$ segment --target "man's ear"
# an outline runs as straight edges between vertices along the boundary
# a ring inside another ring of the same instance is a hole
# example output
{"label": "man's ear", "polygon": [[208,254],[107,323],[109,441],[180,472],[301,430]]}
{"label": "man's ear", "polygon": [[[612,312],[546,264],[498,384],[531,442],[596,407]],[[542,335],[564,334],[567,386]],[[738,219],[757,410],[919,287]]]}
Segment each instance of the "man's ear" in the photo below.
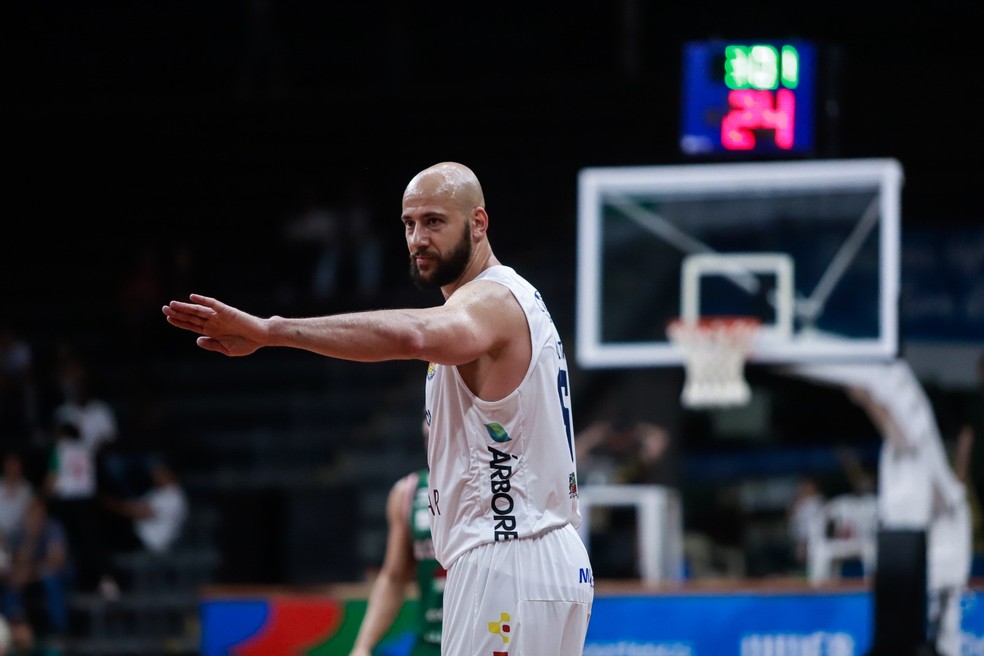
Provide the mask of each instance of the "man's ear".
{"label": "man's ear", "polygon": [[476,207],[474,210],[471,218],[472,232],[474,236],[478,237],[482,235],[487,231],[489,218],[487,213],[483,207]]}

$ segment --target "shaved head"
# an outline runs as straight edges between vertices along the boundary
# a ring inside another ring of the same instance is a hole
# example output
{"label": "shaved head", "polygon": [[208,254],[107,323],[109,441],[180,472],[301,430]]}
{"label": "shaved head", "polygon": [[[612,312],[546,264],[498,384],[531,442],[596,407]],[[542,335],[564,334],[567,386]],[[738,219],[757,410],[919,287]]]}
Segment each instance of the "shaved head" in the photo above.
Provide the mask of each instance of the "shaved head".
{"label": "shaved head", "polygon": [[498,264],[487,239],[488,215],[484,206],[484,195],[477,177],[471,169],[461,163],[445,161],[433,165],[417,173],[408,184],[403,196],[402,220],[405,228],[410,257],[410,273],[416,284],[423,288],[440,288],[447,298],[457,286],[474,278],[483,268]]}
{"label": "shaved head", "polygon": [[439,198],[467,215],[476,207],[484,207],[484,195],[477,177],[471,169],[459,163],[453,162],[442,162],[431,166],[418,173],[408,184],[404,194],[404,199],[411,197],[422,197]]}

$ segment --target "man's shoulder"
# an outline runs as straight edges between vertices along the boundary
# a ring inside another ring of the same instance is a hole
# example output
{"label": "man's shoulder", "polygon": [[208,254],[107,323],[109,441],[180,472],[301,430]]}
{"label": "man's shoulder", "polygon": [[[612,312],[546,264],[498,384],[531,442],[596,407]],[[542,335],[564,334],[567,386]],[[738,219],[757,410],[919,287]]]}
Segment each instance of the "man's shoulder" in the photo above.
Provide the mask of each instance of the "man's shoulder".
{"label": "man's shoulder", "polygon": [[531,298],[539,295],[536,287],[526,278],[510,267],[503,265],[496,265],[485,270],[471,282],[476,283],[484,283],[483,289],[487,291],[493,296],[510,296],[523,298],[527,295]]}
{"label": "man's shoulder", "polygon": [[500,264],[496,264],[485,269],[476,276],[475,281],[487,280],[505,283],[520,283],[529,284],[527,280],[522,276],[513,268],[509,266]]}

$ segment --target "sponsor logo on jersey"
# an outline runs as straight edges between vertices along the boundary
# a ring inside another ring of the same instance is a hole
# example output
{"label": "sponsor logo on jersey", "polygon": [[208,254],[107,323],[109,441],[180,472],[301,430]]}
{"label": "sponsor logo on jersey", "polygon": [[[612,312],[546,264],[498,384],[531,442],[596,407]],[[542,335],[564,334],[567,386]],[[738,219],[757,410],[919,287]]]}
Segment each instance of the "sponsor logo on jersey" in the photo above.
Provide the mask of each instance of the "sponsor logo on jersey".
{"label": "sponsor logo on jersey", "polygon": [[436,373],[437,367],[437,363],[429,362],[427,370],[426,379],[429,381],[433,379]]}
{"label": "sponsor logo on jersey", "polygon": [[506,430],[498,423],[492,422],[493,423],[485,424],[485,426],[490,437],[494,442],[503,443],[510,441],[511,439]]}
{"label": "sponsor logo on jersey", "polygon": [[518,460],[517,456],[508,454],[492,446],[487,446],[488,450],[491,454],[490,469],[491,508],[494,520],[493,532],[495,541],[500,541],[514,539],[518,537],[516,517],[514,513],[515,504],[511,491],[511,484],[510,480],[513,472],[513,466],[511,460]]}
{"label": "sponsor logo on jersey", "polygon": [[578,583],[587,583],[594,587],[594,583],[593,574],[591,568],[579,568],[578,579]]}

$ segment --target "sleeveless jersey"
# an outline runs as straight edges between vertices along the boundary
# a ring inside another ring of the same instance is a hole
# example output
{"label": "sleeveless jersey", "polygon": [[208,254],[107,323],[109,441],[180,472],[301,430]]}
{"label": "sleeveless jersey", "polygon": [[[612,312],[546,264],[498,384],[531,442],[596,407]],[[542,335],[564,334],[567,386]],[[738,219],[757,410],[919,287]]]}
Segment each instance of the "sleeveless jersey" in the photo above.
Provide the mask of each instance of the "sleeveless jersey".
{"label": "sleeveless jersey", "polygon": [[522,382],[506,397],[497,401],[481,400],[466,387],[456,367],[430,363],[427,372],[425,417],[429,425],[428,456],[431,486],[430,496],[432,529],[436,558],[448,569],[463,552],[484,543],[532,537],[567,524],[578,527],[581,520],[578,504],[568,370],[561,341],[544,302],[538,291],[510,267],[496,266],[482,272],[475,280],[492,281],[507,286],[525,312],[532,346],[532,357]]}
{"label": "sleeveless jersey", "polygon": [[414,557],[416,561],[417,584],[419,592],[415,630],[416,636],[409,656],[440,656],[441,637],[443,614],[443,598],[446,579],[446,572],[434,557],[433,542],[431,536],[428,473],[426,468],[410,475],[412,488],[411,495],[408,499],[408,514]]}

